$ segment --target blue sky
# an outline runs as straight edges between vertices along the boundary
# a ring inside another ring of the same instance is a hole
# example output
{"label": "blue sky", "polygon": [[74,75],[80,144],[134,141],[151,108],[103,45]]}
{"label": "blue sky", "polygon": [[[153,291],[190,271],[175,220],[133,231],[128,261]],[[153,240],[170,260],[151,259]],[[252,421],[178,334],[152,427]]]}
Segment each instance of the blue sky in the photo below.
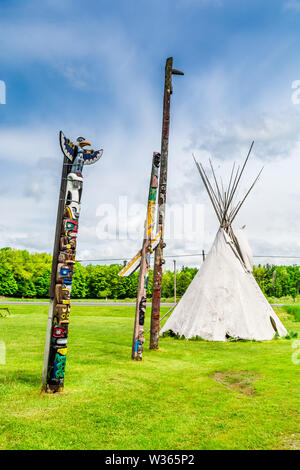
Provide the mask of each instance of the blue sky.
{"label": "blue sky", "polygon": [[[98,205],[105,203],[117,206],[119,196],[127,196],[130,203],[145,203],[152,152],[160,147],[163,69],[166,57],[174,56],[174,66],[184,71],[186,76],[174,78],[170,143],[169,203],[204,204],[205,218],[204,234],[191,240],[170,240],[168,248],[170,254],[199,252],[210,247],[217,225],[192,162],[192,151],[202,162],[211,157],[226,170],[233,160],[242,158],[251,142],[255,139],[255,150],[249,170],[249,179],[264,164],[265,168],[261,181],[239,216],[239,223],[247,223],[250,241],[256,254],[300,253],[300,222],[297,217],[299,195],[297,191],[299,170],[300,106],[291,103],[291,83],[300,78],[300,1],[292,0],[116,0],[112,1],[0,0],[0,80],[5,81],[7,88],[6,105],[0,105],[0,155],[2,170],[0,177],[2,206],[0,229],[0,245],[39,251],[52,251],[61,159],[57,135],[60,128],[71,138],[83,135],[91,140],[94,148],[104,147],[103,160],[86,170],[79,242],[79,258],[128,257],[138,249],[138,240],[99,240],[96,234]],[[290,229],[284,233],[282,227]]]}

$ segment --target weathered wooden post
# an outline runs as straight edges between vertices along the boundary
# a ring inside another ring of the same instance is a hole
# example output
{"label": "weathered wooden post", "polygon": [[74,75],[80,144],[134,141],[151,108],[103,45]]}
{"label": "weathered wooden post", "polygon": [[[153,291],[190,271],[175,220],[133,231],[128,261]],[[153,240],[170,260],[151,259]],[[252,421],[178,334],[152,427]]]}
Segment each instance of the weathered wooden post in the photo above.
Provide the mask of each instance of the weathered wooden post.
{"label": "weathered wooden post", "polygon": [[84,147],[91,144],[82,137],[78,137],[75,145],[60,132],[60,145],[64,155],[55,234],[50,289],[50,299],[42,380],[42,391],[57,392],[63,390],[66,359],[70,306],[70,299],[72,283],[73,270],[75,262],[77,236],[83,180],[82,171],[83,165],[95,163],[102,156],[103,150],[96,151],[83,149]]}
{"label": "weathered wooden post", "polygon": [[144,327],[146,304],[146,297],[149,279],[148,275],[150,266],[151,243],[153,239],[153,233],[156,215],[156,206],[158,182],[158,176],[160,161],[160,154],[154,151],[153,156],[149,190],[147,208],[147,214],[145,224],[144,237],[141,251],[140,268],[138,291],[136,303],[136,308],[134,330],[132,348],[132,359],[138,360],[142,360],[144,337]]}
{"label": "weathered wooden post", "polygon": [[184,75],[183,73],[173,68],[173,58],[171,57],[166,60],[165,75],[164,100],[163,107],[162,135],[161,146],[161,161],[160,176],[158,196],[158,226],[157,230],[161,233],[159,243],[155,252],[153,288],[152,303],[151,322],[150,341],[150,349],[157,349],[159,344],[160,303],[161,299],[162,269],[162,265],[164,264],[163,255],[163,248],[165,247],[164,238],[164,231],[165,211],[167,184],[168,156],[169,133],[170,119],[170,100],[172,92],[172,75]]}

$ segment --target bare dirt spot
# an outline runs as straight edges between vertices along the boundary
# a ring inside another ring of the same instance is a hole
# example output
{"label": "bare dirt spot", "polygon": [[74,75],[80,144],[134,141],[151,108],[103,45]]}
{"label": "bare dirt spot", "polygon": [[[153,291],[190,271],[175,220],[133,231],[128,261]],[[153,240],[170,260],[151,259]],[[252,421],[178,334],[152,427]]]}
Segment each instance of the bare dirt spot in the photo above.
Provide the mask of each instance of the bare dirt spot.
{"label": "bare dirt spot", "polygon": [[298,434],[292,434],[290,435],[285,437],[283,441],[283,445],[282,445],[281,449],[286,450],[300,450],[300,434],[296,433]]}
{"label": "bare dirt spot", "polygon": [[255,384],[260,375],[252,371],[227,371],[225,372],[216,372],[212,377],[212,379],[221,384],[230,390],[241,393],[248,396],[252,396],[256,393]]}

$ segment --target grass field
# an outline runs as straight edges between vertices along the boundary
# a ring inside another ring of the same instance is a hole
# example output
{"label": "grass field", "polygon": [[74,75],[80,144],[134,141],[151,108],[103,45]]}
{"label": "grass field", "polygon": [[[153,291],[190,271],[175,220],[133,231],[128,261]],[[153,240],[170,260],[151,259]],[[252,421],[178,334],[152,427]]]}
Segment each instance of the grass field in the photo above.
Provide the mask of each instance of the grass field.
{"label": "grass field", "polygon": [[[10,305],[11,316],[0,320],[0,340],[6,343],[6,365],[0,365],[0,449],[237,449],[300,449],[300,366],[292,363],[293,340],[282,339],[265,342],[239,342],[217,343],[177,340],[170,338],[161,339],[159,351],[149,352],[147,337],[143,363],[130,360],[134,307],[72,307],[65,384],[65,390],[62,394],[48,395],[40,393],[40,385],[47,314],[47,306]],[[277,309],[288,329],[300,332],[300,323],[282,309]],[[149,321],[149,311],[147,311],[147,328]]]}

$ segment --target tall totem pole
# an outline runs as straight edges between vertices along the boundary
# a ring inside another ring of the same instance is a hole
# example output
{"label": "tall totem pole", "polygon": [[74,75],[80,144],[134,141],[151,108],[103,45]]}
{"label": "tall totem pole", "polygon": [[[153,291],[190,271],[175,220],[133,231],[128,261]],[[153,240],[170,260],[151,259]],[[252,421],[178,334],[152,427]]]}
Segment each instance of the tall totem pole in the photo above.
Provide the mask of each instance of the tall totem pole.
{"label": "tall totem pole", "polygon": [[64,156],[60,191],[57,216],[50,288],[50,299],[42,380],[42,391],[57,392],[63,389],[66,360],[68,331],[73,270],[75,262],[76,248],[83,180],[82,171],[83,165],[95,163],[101,158],[103,150],[96,151],[83,148],[91,144],[82,137],[78,137],[74,144],[60,132],[60,145]]}
{"label": "tall totem pole", "polygon": [[155,251],[154,270],[152,306],[151,319],[150,342],[150,349],[157,349],[159,342],[160,305],[161,297],[162,271],[162,265],[164,264],[163,255],[163,250],[165,246],[164,239],[165,206],[166,202],[167,181],[168,159],[169,132],[170,120],[170,100],[172,92],[172,75],[184,75],[184,73],[172,68],[173,66],[173,58],[167,58],[165,70],[165,84],[164,93],[163,114],[162,129],[161,152],[161,162],[159,186],[158,197],[158,224],[157,231],[160,232],[160,239]]}
{"label": "tall totem pole", "polygon": [[146,304],[147,299],[146,298],[149,280],[150,256],[152,251],[154,228],[156,216],[156,207],[160,158],[160,154],[154,151],[153,155],[147,209],[145,225],[144,237],[141,251],[139,280],[137,297],[132,349],[132,359],[138,360],[142,360],[142,356],[144,339],[144,327]]}

